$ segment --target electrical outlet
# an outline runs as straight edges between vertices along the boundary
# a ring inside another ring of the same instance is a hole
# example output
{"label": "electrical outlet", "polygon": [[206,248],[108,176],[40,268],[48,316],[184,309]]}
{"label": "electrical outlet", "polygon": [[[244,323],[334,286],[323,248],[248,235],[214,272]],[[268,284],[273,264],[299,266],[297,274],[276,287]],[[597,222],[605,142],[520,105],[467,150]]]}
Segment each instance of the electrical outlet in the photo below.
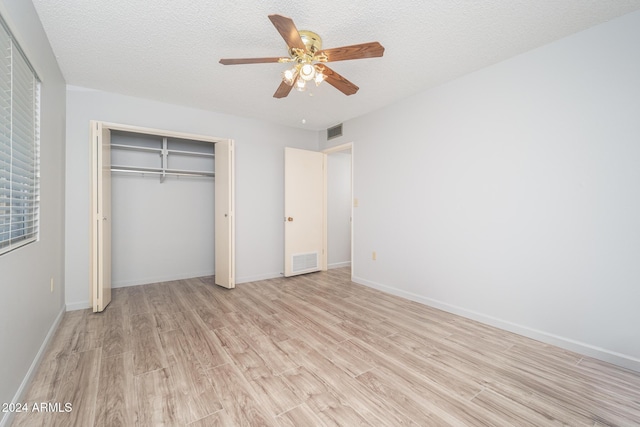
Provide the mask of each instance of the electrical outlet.
{"label": "electrical outlet", "polygon": [[52,294],[54,291],[54,281],[53,276],[50,280],[50,288]]}
{"label": "electrical outlet", "polygon": [[376,251],[373,251],[372,254],[372,260],[376,261],[375,260],[377,259],[377,255]]}

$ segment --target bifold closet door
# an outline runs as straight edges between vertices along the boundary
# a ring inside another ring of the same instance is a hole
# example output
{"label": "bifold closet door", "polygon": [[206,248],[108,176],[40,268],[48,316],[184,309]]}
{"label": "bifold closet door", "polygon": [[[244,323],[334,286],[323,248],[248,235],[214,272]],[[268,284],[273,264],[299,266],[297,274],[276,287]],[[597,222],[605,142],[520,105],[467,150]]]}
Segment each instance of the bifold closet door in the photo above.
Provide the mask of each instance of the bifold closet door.
{"label": "bifold closet door", "polygon": [[234,146],[233,141],[220,141],[215,143],[215,185],[214,189],[215,211],[214,217],[215,225],[215,284],[230,289],[235,287],[235,228],[234,193]]}
{"label": "bifold closet door", "polygon": [[90,221],[91,225],[90,236],[91,240],[90,275],[90,303],[94,312],[103,311],[111,300],[111,147],[111,130],[116,131],[215,143],[215,179],[214,196],[215,204],[214,223],[215,255],[214,264],[216,284],[226,288],[235,288],[235,229],[234,206],[234,146],[232,140],[225,140],[192,134],[188,134],[95,121],[90,121],[92,163],[91,170],[91,212]]}
{"label": "bifold closet door", "polygon": [[111,301],[111,155],[110,130],[106,128],[99,122],[91,121],[91,128],[92,163],[91,186],[92,197],[91,206],[91,262],[90,272],[91,292],[91,303],[93,312],[102,312]]}

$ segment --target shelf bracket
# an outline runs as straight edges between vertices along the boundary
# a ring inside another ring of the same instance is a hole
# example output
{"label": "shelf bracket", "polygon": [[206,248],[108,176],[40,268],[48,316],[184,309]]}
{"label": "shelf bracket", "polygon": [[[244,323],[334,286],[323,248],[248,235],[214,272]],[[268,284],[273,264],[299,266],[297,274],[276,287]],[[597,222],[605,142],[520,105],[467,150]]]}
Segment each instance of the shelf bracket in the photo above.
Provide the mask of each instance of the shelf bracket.
{"label": "shelf bracket", "polygon": [[167,137],[163,137],[162,146],[161,156],[162,160],[162,173],[160,177],[160,183],[163,183],[166,177],[166,171],[168,168],[168,142]]}

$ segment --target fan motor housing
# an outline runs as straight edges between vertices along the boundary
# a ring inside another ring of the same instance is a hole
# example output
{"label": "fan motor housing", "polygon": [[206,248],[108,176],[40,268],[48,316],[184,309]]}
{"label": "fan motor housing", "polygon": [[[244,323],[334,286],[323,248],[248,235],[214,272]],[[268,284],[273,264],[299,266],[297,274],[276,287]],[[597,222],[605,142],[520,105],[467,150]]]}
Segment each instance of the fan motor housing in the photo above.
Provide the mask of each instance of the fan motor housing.
{"label": "fan motor housing", "polygon": [[[313,56],[317,52],[321,50],[322,46],[322,40],[320,36],[316,33],[311,31],[305,30],[300,30],[299,33],[300,37],[308,52]],[[292,57],[296,56],[293,49],[289,49],[289,52]]]}

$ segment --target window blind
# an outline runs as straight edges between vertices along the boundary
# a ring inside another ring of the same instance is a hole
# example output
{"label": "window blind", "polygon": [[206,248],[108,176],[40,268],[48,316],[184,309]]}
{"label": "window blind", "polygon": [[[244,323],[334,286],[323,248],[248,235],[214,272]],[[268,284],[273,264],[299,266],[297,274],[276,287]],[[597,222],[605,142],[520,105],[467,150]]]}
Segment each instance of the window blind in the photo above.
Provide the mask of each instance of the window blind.
{"label": "window blind", "polygon": [[0,86],[0,255],[38,239],[39,207],[40,198],[39,191],[40,182],[39,171],[39,111],[40,83],[36,74],[4,22],[0,18]]}

